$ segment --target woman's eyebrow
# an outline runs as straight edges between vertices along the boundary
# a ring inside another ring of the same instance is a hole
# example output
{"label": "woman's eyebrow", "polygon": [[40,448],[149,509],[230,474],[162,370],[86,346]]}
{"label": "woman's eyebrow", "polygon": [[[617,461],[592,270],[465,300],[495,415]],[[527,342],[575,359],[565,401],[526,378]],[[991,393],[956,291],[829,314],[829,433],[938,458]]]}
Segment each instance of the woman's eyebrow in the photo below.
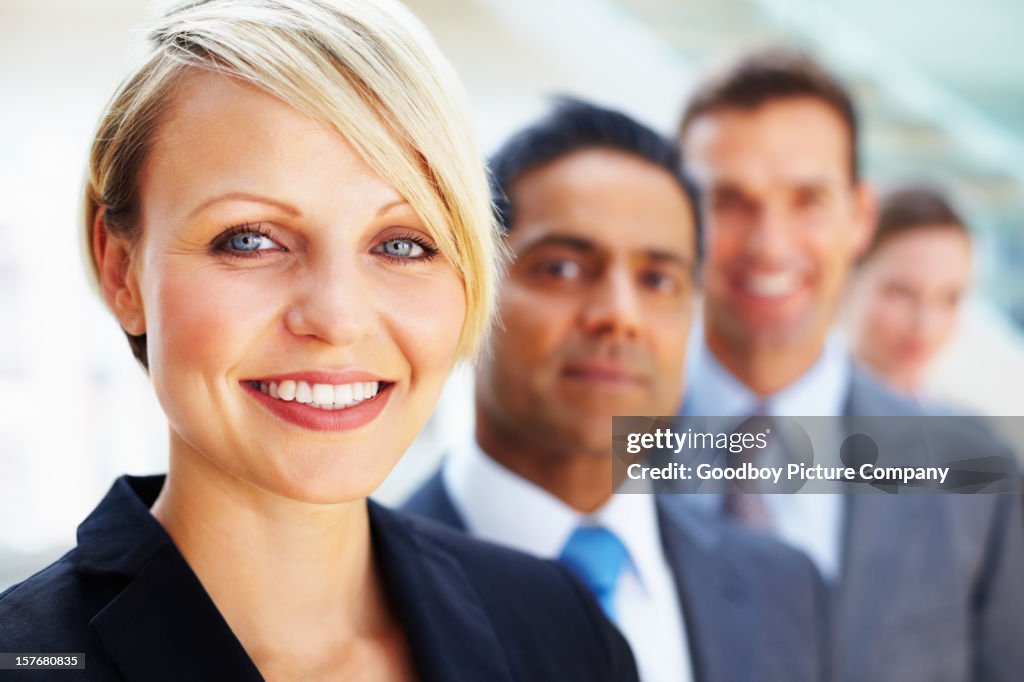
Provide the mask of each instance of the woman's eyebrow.
{"label": "woman's eyebrow", "polygon": [[301,211],[296,207],[290,204],[263,196],[244,192],[228,192],[207,199],[202,202],[188,214],[187,218],[191,218],[212,205],[226,201],[246,201],[267,204],[275,207],[294,217],[301,217]]}
{"label": "woman's eyebrow", "polygon": [[378,217],[383,215],[393,209],[402,206],[408,206],[409,202],[405,198],[400,198],[383,205],[378,209],[377,214]]}

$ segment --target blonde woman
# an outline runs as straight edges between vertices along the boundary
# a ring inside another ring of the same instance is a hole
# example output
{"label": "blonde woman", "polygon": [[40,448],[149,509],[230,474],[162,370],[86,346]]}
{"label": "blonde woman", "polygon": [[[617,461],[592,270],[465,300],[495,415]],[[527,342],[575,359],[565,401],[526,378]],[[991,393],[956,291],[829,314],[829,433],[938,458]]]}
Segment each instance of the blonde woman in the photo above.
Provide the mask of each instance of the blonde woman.
{"label": "blonde woman", "polygon": [[0,596],[0,652],[84,653],[83,678],[93,680],[633,680],[636,674],[628,648],[584,591],[563,568],[490,547],[383,509],[367,500],[426,421],[453,362],[474,355],[488,326],[495,276],[495,249],[487,187],[457,81],[419,24],[399,5],[369,0],[215,0],[183,4],[155,25],[145,62],[120,86],[103,115],[90,158],[85,227],[98,287],[148,374],[169,423],[169,470],[166,477],[122,478],[79,528],[78,546],[61,560]]}

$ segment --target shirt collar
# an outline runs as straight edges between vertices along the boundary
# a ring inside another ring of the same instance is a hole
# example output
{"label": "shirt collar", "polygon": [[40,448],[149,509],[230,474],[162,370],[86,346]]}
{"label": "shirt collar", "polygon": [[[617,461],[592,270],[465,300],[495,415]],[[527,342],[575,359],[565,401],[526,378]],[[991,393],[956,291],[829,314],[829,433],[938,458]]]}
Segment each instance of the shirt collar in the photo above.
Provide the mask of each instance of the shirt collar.
{"label": "shirt collar", "polygon": [[118,478],[102,501],[79,526],[77,532],[78,545],[72,560],[78,569],[94,573],[115,572],[131,575],[137,574],[155,554],[172,542],[169,536],[149,511],[163,485],[165,476],[123,476]]}
{"label": "shirt collar", "polygon": [[851,364],[845,344],[838,334],[830,334],[821,354],[809,370],[789,385],[764,399],[760,398],[722,365],[706,345],[702,344],[693,360],[684,415],[726,416],[753,414],[759,402],[766,401],[769,414],[783,416],[835,416],[843,413],[851,379]]}
{"label": "shirt collar", "polygon": [[454,448],[446,459],[442,474],[454,505],[464,520],[469,531],[477,537],[544,558],[557,559],[573,531],[578,525],[602,525],[617,535],[629,552],[632,567],[642,584],[663,559],[654,494],[614,494],[603,507],[589,515],[576,511],[556,497],[505,467],[483,452],[475,441],[470,440]]}

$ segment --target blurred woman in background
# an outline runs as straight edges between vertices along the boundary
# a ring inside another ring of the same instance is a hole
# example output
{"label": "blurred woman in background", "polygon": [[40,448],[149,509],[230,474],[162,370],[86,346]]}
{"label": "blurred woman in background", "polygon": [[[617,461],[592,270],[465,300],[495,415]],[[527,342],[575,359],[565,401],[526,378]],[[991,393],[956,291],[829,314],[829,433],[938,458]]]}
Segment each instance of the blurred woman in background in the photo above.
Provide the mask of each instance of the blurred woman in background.
{"label": "blurred woman in background", "polygon": [[172,680],[636,680],[629,647],[566,569],[430,527],[367,500],[425,423],[454,362],[474,355],[484,339],[493,303],[497,251],[487,183],[458,81],[421,26],[402,6],[381,0],[213,0],[181,4],[155,26],[144,63],[121,85],[103,114],[89,160],[85,228],[98,288],[148,375],[169,423],[169,470],[166,476],[122,477],[78,530],[78,546],[48,568],[0,595],[0,652],[83,653],[87,679]]}
{"label": "blurred woman in background", "polygon": [[972,256],[971,237],[964,222],[941,191],[923,186],[907,186],[893,190],[882,199],[876,233],[852,278],[848,312],[848,326],[851,348],[856,358],[894,388],[908,394],[919,394],[931,362],[947,344],[956,329],[962,299],[971,282]]}

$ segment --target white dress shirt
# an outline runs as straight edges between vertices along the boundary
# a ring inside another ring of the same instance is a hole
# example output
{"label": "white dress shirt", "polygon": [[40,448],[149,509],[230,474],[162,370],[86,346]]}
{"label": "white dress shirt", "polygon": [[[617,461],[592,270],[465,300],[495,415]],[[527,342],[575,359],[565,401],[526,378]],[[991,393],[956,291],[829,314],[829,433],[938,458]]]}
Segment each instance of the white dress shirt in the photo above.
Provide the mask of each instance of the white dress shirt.
{"label": "white dress shirt", "polygon": [[544,490],[499,464],[483,452],[475,442],[470,441],[453,449],[443,465],[442,476],[453,503],[472,535],[547,559],[557,559],[575,528],[582,524],[601,525],[617,535],[629,552],[629,562],[616,587],[614,605],[618,626],[632,648],[642,680],[646,682],[689,682],[692,678],[692,668],[683,615],[673,576],[662,547],[654,495],[645,494],[614,494],[603,508],[589,515],[581,514]]}
{"label": "white dress shirt", "polygon": [[[787,387],[765,398],[760,398],[721,364],[703,342],[690,361],[684,412],[688,416],[737,416],[754,414],[758,405],[765,405],[767,413],[773,416],[842,416],[849,391],[852,369],[850,357],[843,340],[834,333],[828,339],[820,357],[806,373]],[[839,573],[843,512],[843,495],[834,494],[800,493],[796,494],[769,494],[764,498],[773,519],[772,529],[780,539],[808,555],[826,579],[835,580]],[[717,497],[697,501],[707,504],[720,502]]]}

